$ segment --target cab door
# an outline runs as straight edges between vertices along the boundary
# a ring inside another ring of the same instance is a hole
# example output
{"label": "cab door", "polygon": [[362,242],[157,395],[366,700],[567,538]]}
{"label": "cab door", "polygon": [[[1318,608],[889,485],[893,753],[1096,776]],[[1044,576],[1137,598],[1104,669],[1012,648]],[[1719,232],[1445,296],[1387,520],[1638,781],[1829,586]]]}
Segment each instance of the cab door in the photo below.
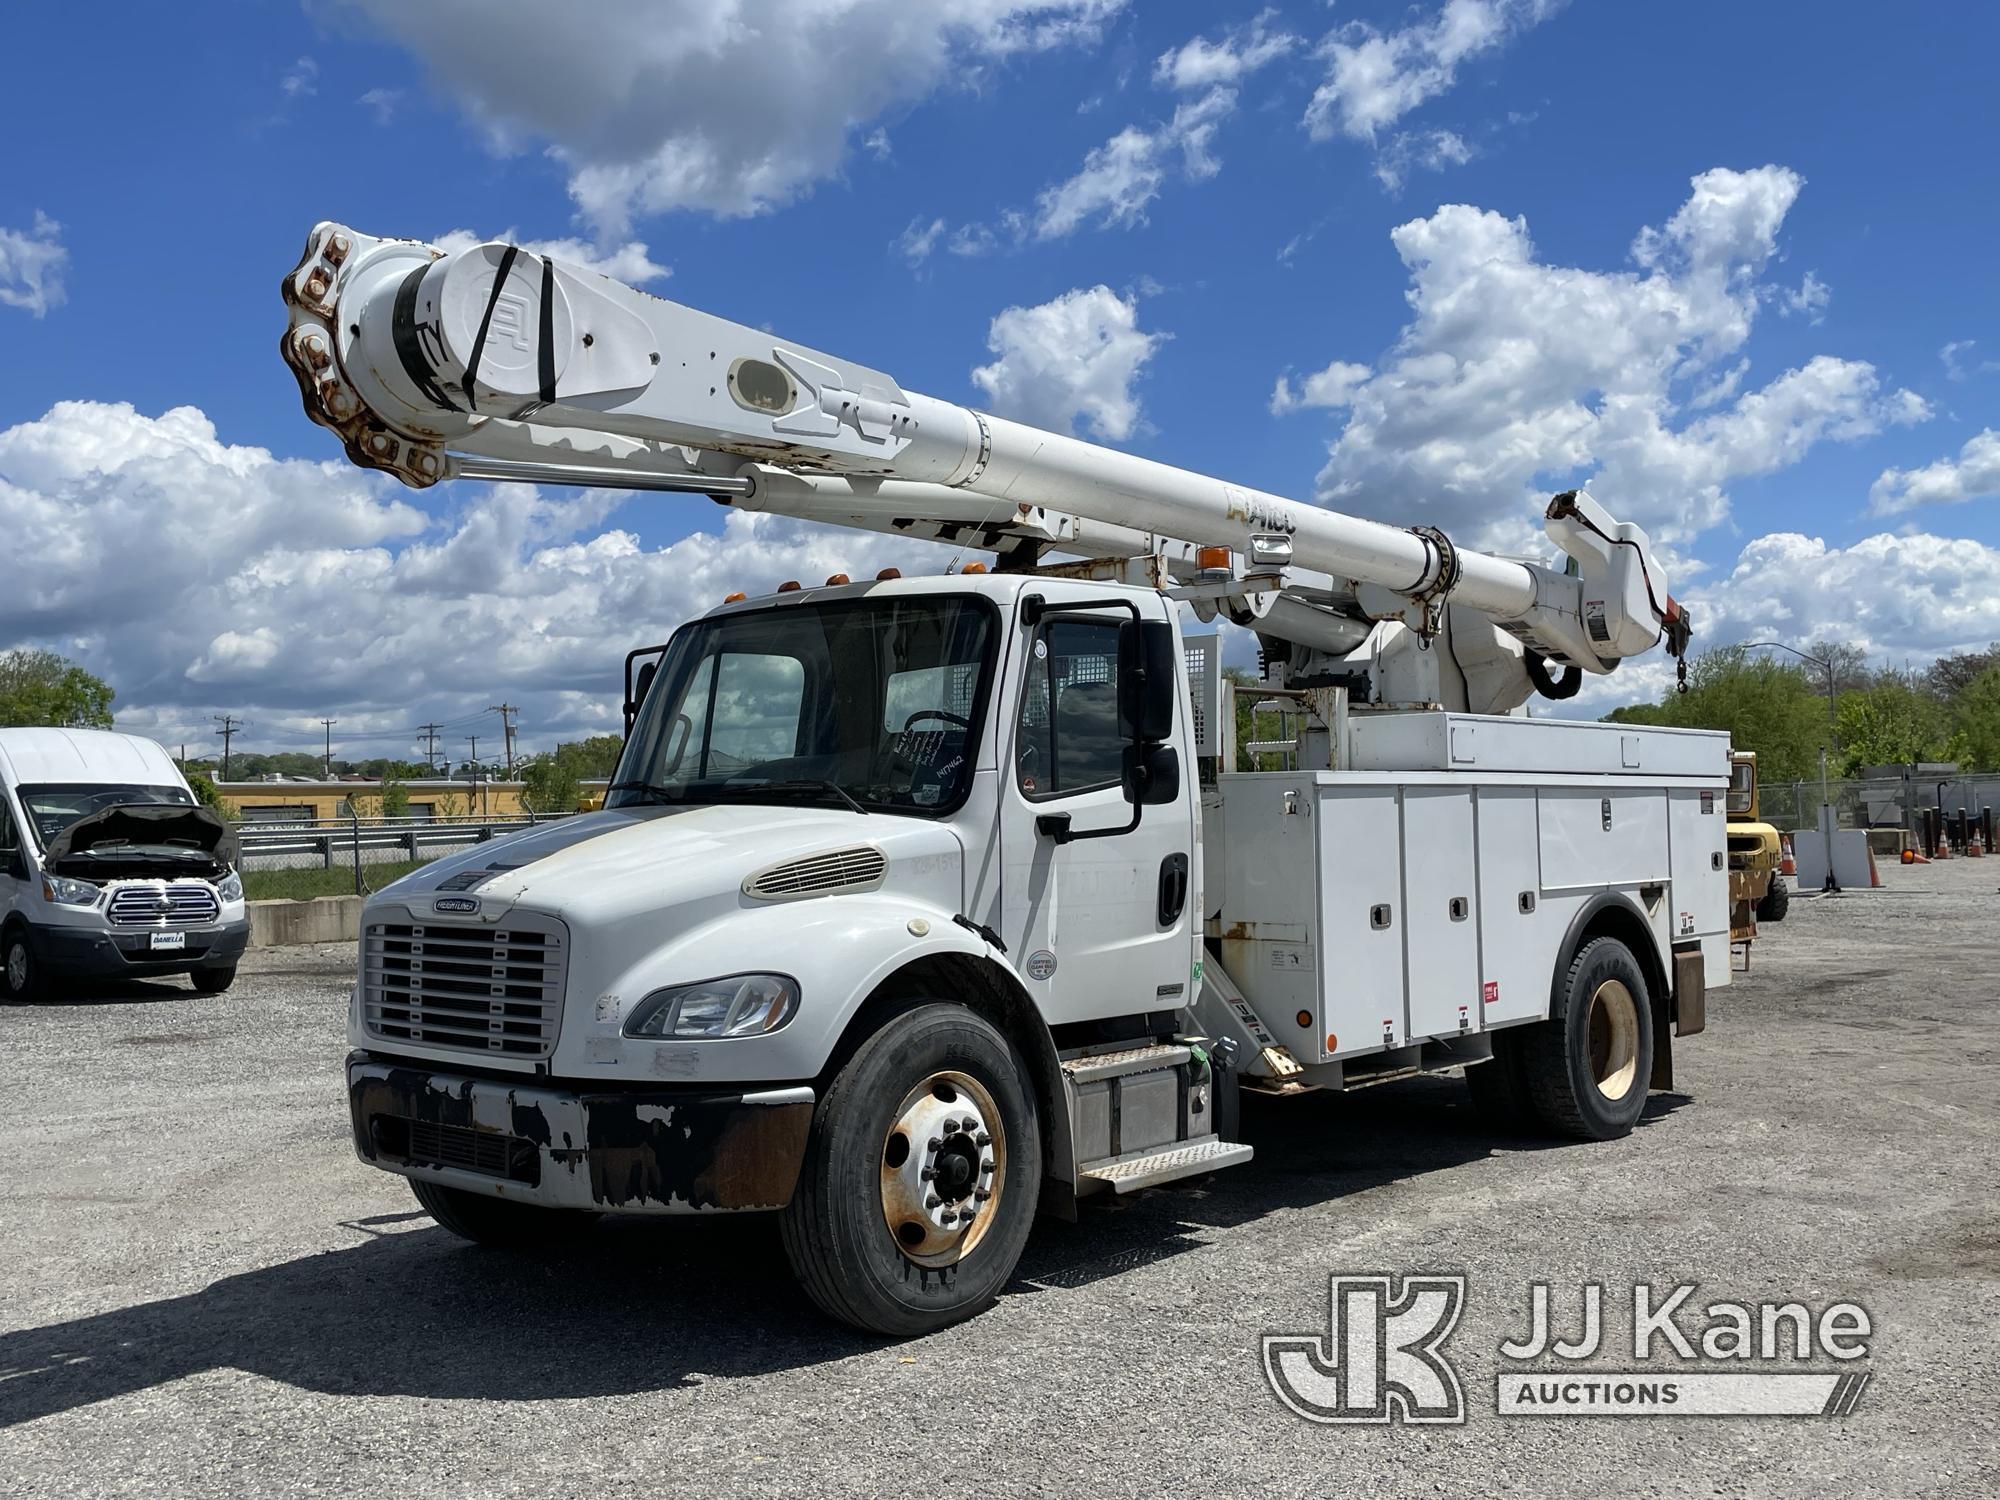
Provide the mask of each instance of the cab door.
{"label": "cab door", "polygon": [[[1019,619],[1019,672],[1002,758],[1003,937],[1018,972],[1050,1024],[1180,1008],[1188,1002],[1194,951],[1194,799],[1190,793],[1186,693],[1179,691],[1173,744],[1180,753],[1180,786],[1173,801],[1143,808],[1137,827],[1124,832],[1134,816],[1120,783],[1127,741],[1120,727],[1117,684],[1119,626],[1133,616],[1133,605],[1105,605],[1099,589],[1067,606],[1053,586],[1038,618]],[[1066,820],[1071,839],[1064,843],[1052,834]],[[1161,605],[1141,596],[1157,618]]]}

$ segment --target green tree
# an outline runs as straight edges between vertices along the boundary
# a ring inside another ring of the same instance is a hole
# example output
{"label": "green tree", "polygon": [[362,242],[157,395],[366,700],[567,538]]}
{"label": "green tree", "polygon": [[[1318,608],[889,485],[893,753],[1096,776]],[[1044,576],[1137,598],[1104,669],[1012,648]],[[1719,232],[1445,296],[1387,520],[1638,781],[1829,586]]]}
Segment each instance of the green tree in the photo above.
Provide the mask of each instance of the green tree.
{"label": "green tree", "polygon": [[238,817],[238,811],[234,804],[220,795],[213,780],[204,771],[183,765],[182,771],[199,805],[210,808],[226,820],[235,821]]}
{"label": "green tree", "polygon": [[1605,717],[1613,722],[1727,730],[1735,748],[1756,751],[1761,778],[1772,783],[1816,776],[1818,751],[1830,738],[1825,699],[1818,694],[1806,668],[1732,647],[1706,652],[1690,663],[1688,692],[1669,691],[1662,704],[1624,707]]}
{"label": "green tree", "polygon": [[1954,756],[1965,770],[1984,772],[2000,770],[2000,662],[1996,662],[1967,682],[1950,705],[1954,731],[1953,742]]}
{"label": "green tree", "polygon": [[1858,691],[1843,690],[1837,702],[1841,775],[1857,776],[1867,767],[1944,759],[1950,750],[1951,726],[1947,706],[1913,680],[1893,671],[1877,675],[1872,686]]}
{"label": "green tree", "polygon": [[379,799],[381,816],[395,818],[408,817],[411,799],[407,784],[401,776],[393,771],[383,776],[381,794]]}
{"label": "green tree", "polygon": [[80,666],[51,651],[20,648],[0,652],[0,726],[36,726],[110,728],[113,723],[111,704],[115,690]]}

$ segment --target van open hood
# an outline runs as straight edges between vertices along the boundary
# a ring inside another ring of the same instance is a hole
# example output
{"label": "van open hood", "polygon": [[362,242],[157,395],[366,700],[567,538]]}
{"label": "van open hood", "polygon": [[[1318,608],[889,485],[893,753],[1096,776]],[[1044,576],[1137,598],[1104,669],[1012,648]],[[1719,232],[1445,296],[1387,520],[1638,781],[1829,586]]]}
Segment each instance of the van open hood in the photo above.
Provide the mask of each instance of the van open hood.
{"label": "van open hood", "polygon": [[130,803],[106,808],[76,821],[49,843],[45,855],[47,866],[58,870],[66,863],[91,863],[101,870],[115,867],[122,874],[129,865],[133,874],[173,872],[198,873],[205,868],[224,869],[236,864],[241,847],[235,830],[212,810],[198,805]]}

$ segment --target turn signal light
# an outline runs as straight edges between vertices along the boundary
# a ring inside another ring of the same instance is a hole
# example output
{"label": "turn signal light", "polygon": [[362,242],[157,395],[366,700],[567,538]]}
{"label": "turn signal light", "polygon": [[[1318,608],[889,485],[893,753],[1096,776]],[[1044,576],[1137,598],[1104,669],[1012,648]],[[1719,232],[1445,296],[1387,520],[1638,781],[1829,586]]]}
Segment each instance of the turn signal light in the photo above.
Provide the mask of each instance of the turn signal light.
{"label": "turn signal light", "polygon": [[829,576],[826,581],[827,586],[836,586],[849,584],[851,580],[846,573],[836,573]]}
{"label": "turn signal light", "polygon": [[878,571],[876,577],[877,581],[886,581],[900,579],[902,575],[899,569],[894,567],[886,567]]}
{"label": "turn signal light", "polygon": [[962,574],[968,575],[975,574],[985,574],[990,571],[986,564],[979,562],[973,562],[967,564],[960,570]]}
{"label": "turn signal light", "polygon": [[725,596],[724,603],[727,604],[744,601],[748,596],[742,591],[736,591]]}
{"label": "turn signal light", "polygon": [[1302,1028],[1310,1028],[1312,1024],[1312,1013],[1307,1010],[1300,1010],[1296,1017],[1297,1024]]}
{"label": "turn signal light", "polygon": [[799,582],[795,580],[790,580],[780,584],[776,591],[780,593],[798,591],[800,590],[801,586]]}
{"label": "turn signal light", "polygon": [[1208,546],[1197,549],[1196,557],[1197,567],[1204,571],[1227,571],[1231,565],[1231,553],[1229,548],[1220,546]]}

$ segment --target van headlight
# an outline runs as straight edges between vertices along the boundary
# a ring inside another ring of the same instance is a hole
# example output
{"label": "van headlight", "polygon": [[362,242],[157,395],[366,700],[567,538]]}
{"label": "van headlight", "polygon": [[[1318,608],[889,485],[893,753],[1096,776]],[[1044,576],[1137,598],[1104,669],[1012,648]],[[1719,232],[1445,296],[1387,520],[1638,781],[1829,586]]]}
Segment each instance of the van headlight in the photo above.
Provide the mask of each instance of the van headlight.
{"label": "van headlight", "polygon": [[628,1016],[624,1030],[629,1038],[686,1039],[745,1037],[767,1034],[785,1025],[796,1012],[799,998],[798,984],[787,976],[772,974],[743,974],[658,990],[645,996]]}
{"label": "van headlight", "polygon": [[243,884],[239,874],[232,869],[217,886],[217,893],[220,901],[226,903],[234,902],[242,899],[244,894]]}
{"label": "van headlight", "polygon": [[101,893],[100,887],[83,880],[45,874],[42,879],[43,896],[49,901],[60,904],[85,907],[95,905]]}

